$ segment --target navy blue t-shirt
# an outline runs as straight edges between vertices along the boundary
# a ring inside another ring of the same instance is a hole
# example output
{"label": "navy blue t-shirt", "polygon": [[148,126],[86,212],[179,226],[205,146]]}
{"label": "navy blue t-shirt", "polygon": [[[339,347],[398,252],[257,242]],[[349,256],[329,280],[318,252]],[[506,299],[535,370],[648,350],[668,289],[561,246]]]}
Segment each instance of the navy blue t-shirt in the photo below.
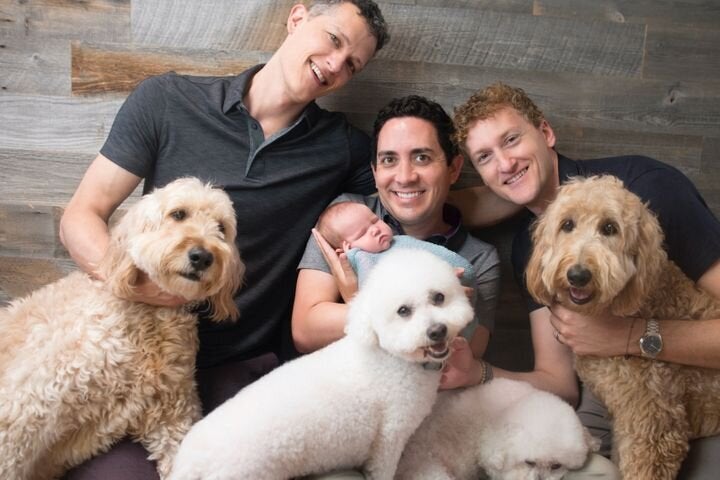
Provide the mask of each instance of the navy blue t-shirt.
{"label": "navy blue t-shirt", "polygon": [[[626,156],[576,161],[558,154],[559,183],[564,184],[570,177],[606,174],[615,176],[622,180],[626,188],[640,197],[657,216],[665,236],[664,246],[670,260],[677,264],[688,277],[696,282],[720,257],[720,223],[710,210],[692,182],[676,168],[650,158],[641,156]],[[536,216],[527,210],[524,222],[513,240],[512,259],[515,277],[531,311],[543,307],[532,299],[526,288],[524,273],[532,251],[530,227]]]}
{"label": "navy blue t-shirt", "polygon": [[368,194],[375,190],[370,165],[370,145],[368,136],[350,125],[342,114],[327,112],[312,102],[293,125],[265,139],[259,124],[244,107],[242,99],[252,76],[262,66],[257,66],[236,77],[197,77],[167,74],[145,80],[130,95],[120,110],[101,153],[119,166],[145,179],[145,192],[184,176],[194,176],[223,188],[233,201],[238,223],[237,245],[247,268],[243,286],[235,298],[241,317],[237,322],[214,323],[206,320],[201,312],[198,366],[214,365],[232,357],[246,358],[280,348],[280,338],[289,339],[289,326],[296,279],[296,268],[318,214],[341,192]]}

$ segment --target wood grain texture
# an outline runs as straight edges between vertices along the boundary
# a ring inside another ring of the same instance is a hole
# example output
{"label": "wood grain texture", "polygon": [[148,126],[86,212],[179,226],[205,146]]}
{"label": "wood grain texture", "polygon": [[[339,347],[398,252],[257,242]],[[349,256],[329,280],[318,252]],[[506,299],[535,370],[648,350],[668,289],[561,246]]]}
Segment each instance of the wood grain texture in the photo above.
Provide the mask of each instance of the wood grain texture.
{"label": "wood grain texture", "polygon": [[4,28],[13,30],[17,35],[49,38],[48,41],[63,39],[67,40],[76,39],[80,36],[89,41],[124,42],[130,41],[130,0],[83,0],[79,1],[65,0],[3,0],[0,4],[0,23]]}
{"label": "wood grain texture", "polygon": [[533,12],[536,15],[555,16],[569,18],[595,19],[621,23],[637,23],[655,25],[681,25],[705,28],[717,28],[720,23],[720,4],[714,1],[702,0],[686,0],[679,2],[675,0],[601,0],[589,1],[567,0],[534,0]]}
{"label": "wood grain texture", "polygon": [[646,57],[642,75],[647,78],[667,79],[674,82],[683,81],[706,82],[712,84],[720,84],[720,29],[713,29],[683,28],[652,25],[648,27]]}
{"label": "wood grain texture", "polygon": [[267,52],[219,52],[211,50],[195,50],[139,47],[111,44],[87,44],[79,42],[72,42],[72,93],[76,95],[94,95],[109,92],[127,94],[141,81],[150,76],[157,75],[170,71],[174,71],[180,74],[221,76],[237,74],[253,65],[265,62],[271,55]]}
{"label": "wood grain texture", "polygon": [[105,139],[123,99],[95,97],[91,98],[75,98],[60,96],[26,95],[9,95],[0,95],[0,112],[2,112],[3,126],[0,130],[0,148],[4,149],[42,151],[64,151],[87,153],[97,153]]}
{"label": "wood grain texture", "polygon": [[50,95],[68,95],[70,91],[69,73],[70,57],[70,50],[68,42],[50,42],[42,37],[18,35],[0,23],[0,93],[30,93]]}
{"label": "wood grain texture", "polygon": [[63,212],[61,208],[50,206],[30,206],[15,204],[1,204],[0,209],[0,256],[46,257],[57,258],[69,258],[67,253],[58,240],[58,224]]}
{"label": "wood grain texture", "polygon": [[19,256],[0,256],[0,307],[6,304],[12,299],[22,297],[43,286],[59,279],[78,268],[71,260],[62,259],[31,258]]}

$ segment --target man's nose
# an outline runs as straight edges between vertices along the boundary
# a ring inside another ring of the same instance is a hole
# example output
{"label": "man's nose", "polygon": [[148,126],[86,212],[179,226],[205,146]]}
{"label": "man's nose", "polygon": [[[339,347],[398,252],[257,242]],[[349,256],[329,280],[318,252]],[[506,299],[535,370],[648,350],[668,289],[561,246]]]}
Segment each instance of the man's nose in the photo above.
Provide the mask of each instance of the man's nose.
{"label": "man's nose", "polygon": [[399,183],[408,183],[414,181],[417,177],[415,169],[411,162],[408,160],[401,160],[398,171],[396,179]]}
{"label": "man's nose", "polygon": [[511,172],[514,170],[517,163],[514,157],[506,152],[501,151],[496,154],[497,161],[498,163],[498,167],[501,172]]}
{"label": "man's nose", "polygon": [[340,50],[336,50],[327,57],[326,65],[330,71],[334,73],[338,73],[347,60],[347,54]]}

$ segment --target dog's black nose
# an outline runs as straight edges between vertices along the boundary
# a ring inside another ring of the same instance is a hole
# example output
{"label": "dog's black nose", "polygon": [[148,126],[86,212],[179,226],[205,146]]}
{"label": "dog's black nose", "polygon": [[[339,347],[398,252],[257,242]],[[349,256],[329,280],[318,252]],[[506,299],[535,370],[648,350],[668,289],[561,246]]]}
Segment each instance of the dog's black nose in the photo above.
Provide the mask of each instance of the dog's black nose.
{"label": "dog's black nose", "polygon": [[213,263],[214,259],[213,254],[205,249],[201,247],[193,247],[188,253],[188,257],[193,268],[198,271],[203,271],[207,269]]}
{"label": "dog's black nose", "polygon": [[447,335],[447,325],[437,323],[432,325],[428,328],[426,333],[429,338],[434,341],[441,341],[445,339]]}
{"label": "dog's black nose", "polygon": [[568,270],[567,275],[568,280],[571,285],[575,287],[582,287],[588,284],[592,277],[591,272],[586,268],[578,264],[575,264]]}

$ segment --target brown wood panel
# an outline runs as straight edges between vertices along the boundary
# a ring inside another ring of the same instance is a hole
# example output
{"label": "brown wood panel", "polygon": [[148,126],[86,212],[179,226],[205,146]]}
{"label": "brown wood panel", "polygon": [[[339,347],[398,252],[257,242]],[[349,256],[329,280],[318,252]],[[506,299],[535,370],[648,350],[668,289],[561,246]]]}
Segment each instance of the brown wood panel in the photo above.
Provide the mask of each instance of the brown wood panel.
{"label": "brown wood panel", "polygon": [[0,113],[3,125],[0,129],[0,149],[42,151],[65,151],[87,153],[97,153],[102,145],[109,131],[115,116],[123,100],[119,98],[75,98],[56,96],[0,94]]}
{"label": "brown wood panel", "polygon": [[62,208],[50,206],[33,206],[14,204],[0,204],[0,256],[46,257],[53,258],[69,258],[67,253],[58,240],[58,228],[59,220],[62,214]]}
{"label": "brown wood panel", "polygon": [[373,115],[392,98],[408,94],[420,94],[435,99],[449,111],[464,101],[477,89],[499,80],[524,88],[554,123],[596,128],[682,135],[715,136],[720,129],[720,86],[713,84],[686,82],[678,84],[669,81],[603,77],[563,73],[531,72],[507,69],[375,60],[348,87],[321,100],[321,104],[331,109],[358,114]]}
{"label": "brown wood panel", "polygon": [[55,40],[62,39],[70,40],[80,38],[90,41],[125,42],[130,41],[130,0],[84,0],[80,1],[62,0],[16,0],[3,2],[0,6],[0,23],[5,28],[15,31],[17,35],[47,37]]}
{"label": "brown wood panel", "polygon": [[720,84],[720,21],[714,29],[684,28],[661,26],[648,26],[646,54],[643,70],[643,76],[647,78],[667,79],[673,81],[699,81]]}
{"label": "brown wood panel", "polygon": [[0,306],[7,304],[10,300],[24,296],[38,289],[43,286],[59,279],[77,268],[71,260],[66,259],[32,258],[17,256],[0,256]]}
{"label": "brown wood panel", "polygon": [[595,19],[616,22],[641,23],[657,25],[680,25],[717,28],[720,23],[720,5],[717,1],[699,0],[687,0],[680,2],[673,0],[599,0],[589,1],[567,0],[534,0],[534,15],[546,15],[570,18]]}
{"label": "brown wood panel", "polygon": [[240,51],[236,52],[138,47],[114,44],[89,44],[78,42],[72,42],[72,93],[76,95],[86,95],[113,92],[125,94],[130,91],[142,80],[150,76],[172,71],[182,74],[223,76],[236,74],[255,64],[265,62],[271,54],[264,52],[252,52]]}
{"label": "brown wood panel", "polygon": [[485,10],[514,13],[532,13],[533,4],[533,0],[419,0],[402,2],[395,0],[388,2],[378,2],[381,6],[386,3],[399,3],[414,4],[420,6],[425,6],[436,7],[440,6],[447,7],[454,7],[471,8],[479,10]]}
{"label": "brown wood panel", "polygon": [[19,35],[13,30],[6,28],[4,24],[0,24],[0,93],[27,93],[51,95],[67,95],[70,91],[70,48],[67,42],[57,41],[49,41],[43,37]]}

